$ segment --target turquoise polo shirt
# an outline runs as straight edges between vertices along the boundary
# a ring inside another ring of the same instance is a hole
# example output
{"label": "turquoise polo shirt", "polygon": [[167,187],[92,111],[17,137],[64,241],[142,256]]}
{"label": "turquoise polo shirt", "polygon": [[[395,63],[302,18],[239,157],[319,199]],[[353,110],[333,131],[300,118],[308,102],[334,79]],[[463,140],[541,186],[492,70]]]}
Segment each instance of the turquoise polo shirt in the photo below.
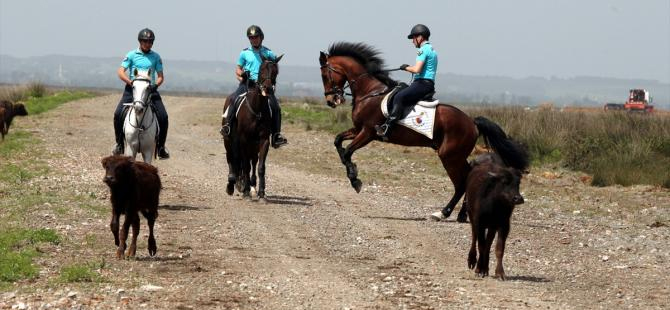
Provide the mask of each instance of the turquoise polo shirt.
{"label": "turquoise polo shirt", "polygon": [[146,71],[150,69],[152,70],[151,77],[153,85],[155,84],[156,76],[156,72],[162,72],[163,68],[162,61],[160,55],[152,50],[147,53],[142,52],[139,48],[138,49],[128,52],[126,56],[122,61],[121,66],[129,71],[129,77],[131,80],[134,79],[134,69],[138,69],[138,71]]}
{"label": "turquoise polo shirt", "polygon": [[245,48],[240,54],[237,64],[239,66],[245,71],[250,71],[250,80],[257,81],[258,79],[258,75],[262,61],[261,54],[264,58],[275,61],[276,56],[271,50],[264,46],[261,46],[257,51],[253,47]]}
{"label": "turquoise polo shirt", "polygon": [[416,61],[422,61],[424,64],[421,72],[420,72],[413,77],[416,79],[424,79],[435,80],[437,70],[438,60],[438,56],[436,52],[433,48],[430,42],[424,42],[418,50],[417,53]]}

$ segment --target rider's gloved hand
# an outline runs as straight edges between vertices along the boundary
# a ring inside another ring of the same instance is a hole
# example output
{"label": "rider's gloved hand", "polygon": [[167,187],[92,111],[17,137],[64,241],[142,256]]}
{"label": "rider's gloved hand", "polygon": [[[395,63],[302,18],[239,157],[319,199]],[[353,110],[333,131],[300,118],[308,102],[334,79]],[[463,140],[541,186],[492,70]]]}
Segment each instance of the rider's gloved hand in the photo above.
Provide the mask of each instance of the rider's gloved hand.
{"label": "rider's gloved hand", "polygon": [[150,92],[150,93],[154,93],[157,92],[158,86],[159,85],[153,84],[152,85],[151,84],[149,88]]}
{"label": "rider's gloved hand", "polygon": [[407,66],[408,67],[410,66],[407,64],[403,64],[401,65],[400,65],[399,69],[402,70],[406,70]]}
{"label": "rider's gloved hand", "polygon": [[248,71],[244,71],[240,74],[240,78],[241,77],[243,82],[247,80],[249,77],[249,73]]}

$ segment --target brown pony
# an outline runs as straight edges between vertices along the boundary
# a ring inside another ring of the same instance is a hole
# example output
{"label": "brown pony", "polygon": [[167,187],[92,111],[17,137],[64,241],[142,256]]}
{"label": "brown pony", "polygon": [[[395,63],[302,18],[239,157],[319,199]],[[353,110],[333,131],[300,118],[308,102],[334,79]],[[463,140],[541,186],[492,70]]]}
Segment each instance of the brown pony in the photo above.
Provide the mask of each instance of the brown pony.
{"label": "brown pony", "polygon": [[[374,140],[382,141],[376,134],[375,125],[382,124],[385,119],[380,108],[383,96],[398,84],[389,77],[388,70],[383,69],[384,63],[375,49],[363,43],[338,42],[330,46],[328,53],[320,52],[321,75],[327,104],[332,107],[345,103],[345,89],[350,87],[353,107],[352,114],[353,127],[337,135],[334,143],[352,186],[359,193],[363,183],[357,178],[358,174],[357,168],[351,159],[354,152]],[[396,126],[388,137],[388,142],[408,146],[430,147],[436,151],[455,188],[454,194],[442,211],[445,218],[449,216],[465,192],[466,180],[471,168],[466,159],[472,150],[479,135],[483,135],[485,139],[510,167],[526,167],[524,156],[519,156],[520,148],[515,142],[509,139],[498,125],[482,117],[474,120],[456,107],[440,104],[436,109],[433,139],[429,138],[402,126]],[[458,222],[464,222],[467,215],[463,207],[458,216]],[[345,149],[342,145],[343,140],[353,140]]]}
{"label": "brown pony", "polygon": [[[244,198],[251,198],[250,188],[256,185],[256,169],[258,165],[259,182],[257,195],[260,200],[265,200],[265,164],[270,142],[271,126],[271,111],[269,105],[269,95],[273,94],[278,72],[278,63],[283,55],[273,60],[263,59],[259,72],[257,83],[247,80],[247,92],[244,101],[239,104],[239,111],[229,136],[224,136],[224,143],[229,170],[228,181],[226,192],[232,196],[236,183],[238,191],[242,192]],[[232,94],[227,97],[224,107],[224,112],[237,98]],[[222,126],[227,121],[223,115]],[[234,113],[237,111],[230,111],[227,113]]]}

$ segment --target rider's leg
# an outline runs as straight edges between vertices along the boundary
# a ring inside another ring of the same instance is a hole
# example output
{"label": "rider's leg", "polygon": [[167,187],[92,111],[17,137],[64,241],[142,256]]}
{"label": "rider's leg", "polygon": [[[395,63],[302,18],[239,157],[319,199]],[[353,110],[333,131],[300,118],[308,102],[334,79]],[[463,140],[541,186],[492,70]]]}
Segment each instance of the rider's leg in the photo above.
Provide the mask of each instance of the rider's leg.
{"label": "rider's leg", "polygon": [[273,93],[269,98],[273,116],[272,133],[272,147],[277,148],[287,143],[287,139],[281,134],[281,108],[277,99]]}
{"label": "rider's leg", "polygon": [[432,81],[419,79],[414,81],[410,86],[398,92],[393,99],[392,110],[389,115],[384,124],[380,126],[375,126],[378,135],[382,137],[387,137],[391,128],[395,121],[403,117],[408,107],[414,105],[422,98],[429,93],[434,91],[434,84]]}
{"label": "rider's leg", "polygon": [[157,143],[158,157],[162,159],[168,159],[170,156],[165,146],[168,130],[169,124],[168,119],[168,115],[161,98],[160,94],[157,91],[152,94],[152,99],[156,114],[159,126],[159,130],[158,139]]}
{"label": "rider's leg", "polygon": [[222,129],[222,133],[227,136],[231,134],[232,125],[235,119],[236,114],[238,107],[238,97],[247,91],[247,87],[245,83],[240,83],[237,89],[232,96],[233,100],[228,108],[228,112],[226,116],[226,124],[223,125]]}
{"label": "rider's leg", "polygon": [[113,150],[113,155],[119,155],[124,153],[124,144],[123,121],[123,113],[125,106],[122,104],[132,102],[133,98],[132,92],[132,88],[130,85],[126,85],[124,92],[120,101],[115,110],[114,115],[114,120],[113,120],[115,135],[116,144]]}

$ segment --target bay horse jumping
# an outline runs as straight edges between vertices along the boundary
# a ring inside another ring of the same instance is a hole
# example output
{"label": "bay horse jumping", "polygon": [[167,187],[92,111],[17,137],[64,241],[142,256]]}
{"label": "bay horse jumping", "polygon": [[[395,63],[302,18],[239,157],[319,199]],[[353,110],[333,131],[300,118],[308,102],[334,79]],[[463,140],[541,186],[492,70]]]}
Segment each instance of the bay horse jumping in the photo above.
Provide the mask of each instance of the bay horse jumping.
{"label": "bay horse jumping", "polygon": [[278,73],[278,63],[283,55],[273,60],[263,58],[259,71],[257,82],[247,80],[247,93],[243,95],[237,111],[225,111],[236,99],[233,93],[227,97],[224,107],[222,126],[226,123],[226,113],[238,113],[229,136],[224,135],[224,144],[226,151],[226,157],[229,169],[228,181],[226,192],[232,196],[236,183],[244,198],[251,199],[251,187],[256,187],[256,169],[258,169],[258,187],[257,196],[260,201],[265,201],[265,178],[266,158],[269,150],[272,119],[271,110],[269,105],[270,95],[274,94],[274,90]]}
{"label": "bay horse jumping", "polygon": [[[349,88],[351,92],[353,109],[352,114],[353,127],[336,135],[334,142],[341,161],[346,167],[347,175],[355,192],[360,192],[363,183],[358,179],[357,165],[351,161],[353,153],[374,140],[383,141],[376,134],[375,126],[383,123],[385,119],[380,108],[383,97],[396,86],[397,82],[391,79],[377,50],[363,43],[337,42],[330,46],[328,52],[321,52],[319,60],[325,98],[328,105],[333,108],[346,102],[344,89]],[[465,192],[467,176],[471,169],[467,159],[474,147],[478,136],[482,135],[495,152],[511,167],[527,167],[527,157],[519,155],[526,150],[509,138],[499,126],[486,118],[479,117],[474,120],[456,107],[440,103],[436,108],[434,130],[432,139],[402,126],[396,126],[389,136],[386,142],[407,146],[430,147],[436,151],[455,188],[454,194],[442,211],[442,215],[447,219]],[[465,222],[467,214],[463,206],[458,215],[458,222]],[[342,145],[344,140],[353,140],[345,149]]]}

